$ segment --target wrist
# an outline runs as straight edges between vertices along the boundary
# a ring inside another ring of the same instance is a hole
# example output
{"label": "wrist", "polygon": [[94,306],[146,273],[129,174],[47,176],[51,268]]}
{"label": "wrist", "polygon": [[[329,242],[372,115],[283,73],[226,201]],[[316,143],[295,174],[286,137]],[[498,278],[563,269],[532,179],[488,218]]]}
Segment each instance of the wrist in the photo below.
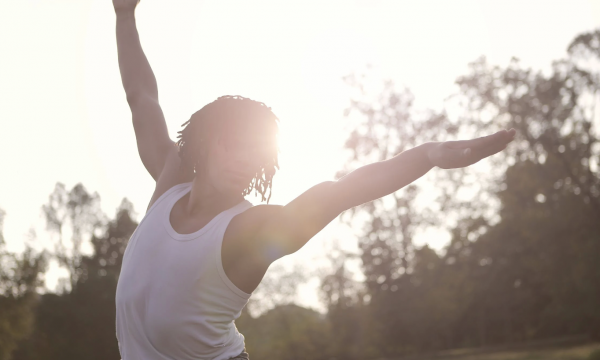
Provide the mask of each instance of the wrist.
{"label": "wrist", "polygon": [[135,8],[117,8],[119,9],[115,9],[115,11],[117,18],[127,19],[128,18],[134,18],[135,16]]}
{"label": "wrist", "polygon": [[425,155],[425,159],[428,165],[432,168],[436,166],[433,162],[432,159],[432,155],[436,150],[439,146],[440,142],[428,142],[421,145]]}

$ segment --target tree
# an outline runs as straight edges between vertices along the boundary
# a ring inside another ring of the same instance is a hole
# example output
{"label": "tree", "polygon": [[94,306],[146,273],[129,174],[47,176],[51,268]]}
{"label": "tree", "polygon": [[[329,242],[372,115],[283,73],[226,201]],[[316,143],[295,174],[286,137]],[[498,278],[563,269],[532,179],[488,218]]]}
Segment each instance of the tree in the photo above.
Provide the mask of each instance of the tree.
{"label": "tree", "polygon": [[[388,81],[376,100],[353,100],[347,114],[358,113],[359,119],[346,144],[352,155],[345,169],[354,167],[356,163],[382,160],[425,141],[438,141],[457,136],[468,137],[485,135],[504,128],[516,127],[518,136],[514,144],[482,165],[454,171],[433,171],[430,176],[438,195],[431,210],[424,212],[417,207],[417,199],[424,193],[419,183],[412,184],[390,196],[365,205],[349,213],[346,220],[353,223],[366,218],[359,240],[367,288],[371,299],[369,306],[374,343],[384,357],[461,346],[478,346],[585,332],[599,333],[600,272],[600,182],[599,169],[600,145],[594,125],[599,80],[600,30],[577,37],[569,47],[570,58],[555,62],[549,74],[522,68],[516,58],[505,68],[489,65],[483,57],[472,63],[468,74],[457,79],[459,92],[450,99],[453,111],[419,113],[412,108],[412,95],[405,90],[397,90]],[[412,243],[418,228],[445,225],[453,239],[441,256],[427,247],[418,248]],[[349,76],[349,83],[362,90],[362,80]],[[470,188],[472,195],[466,198],[460,195],[462,190]]]}
{"label": "tree", "polygon": [[[579,35],[569,46],[570,59],[554,62],[551,74],[522,69],[515,58],[506,69],[488,65],[483,58],[471,64],[472,73],[457,80],[467,105],[463,120],[466,125],[488,132],[498,127],[516,127],[520,136],[518,142],[494,162],[495,170],[505,173],[498,185],[489,188],[501,201],[500,222],[483,234],[470,233],[476,242],[466,247],[473,254],[472,273],[482,273],[479,281],[477,306],[482,314],[511,314],[495,321],[488,316],[480,322],[479,333],[495,342],[519,338],[543,337],[584,332],[599,332],[599,313],[596,305],[600,299],[598,269],[600,249],[600,178],[598,171],[600,144],[595,126],[599,79],[598,67],[588,66],[599,61],[600,31]],[[504,335],[493,334],[492,329],[503,329]],[[476,270],[477,261],[487,270]],[[489,122],[480,121],[487,116]]]}
{"label": "tree", "polygon": [[[76,185],[70,192],[66,192],[63,185],[58,184],[48,205],[44,209],[54,227],[49,227],[62,234],[69,233],[78,238],[72,242],[81,241],[83,233],[91,235],[92,254],[86,255],[76,251],[68,254],[63,247],[58,246],[57,257],[69,267],[73,282],[70,290],[58,294],[48,293],[41,296],[41,303],[36,312],[35,331],[27,340],[22,342],[14,355],[16,360],[43,359],[47,360],[58,359],[120,359],[115,332],[115,320],[116,316],[115,303],[116,287],[124,253],[128,240],[138,225],[133,219],[133,205],[124,199],[119,207],[115,218],[105,223],[99,220],[107,218],[99,210],[98,203],[100,199],[97,194],[90,195],[81,184]],[[55,200],[56,198],[69,199],[69,201]],[[74,228],[66,229],[69,225]]]}
{"label": "tree", "polygon": [[321,297],[327,307],[327,318],[331,327],[330,342],[329,347],[334,356],[345,359],[363,359],[375,356],[379,353],[370,346],[372,341],[370,331],[372,327],[369,320],[368,303],[370,299],[363,284],[355,279],[354,275],[348,268],[348,264],[358,256],[340,247],[338,242],[331,250],[325,252],[332,268],[321,276]]}
{"label": "tree", "polygon": [[[348,212],[345,220],[355,228],[359,219],[366,218],[362,232],[359,236],[359,244],[368,293],[370,297],[369,309],[370,323],[369,333],[373,334],[371,347],[379,349],[380,356],[390,356],[412,352],[439,341],[434,339],[438,333],[429,331],[434,325],[433,318],[425,314],[430,311],[416,295],[416,289],[421,283],[413,273],[417,256],[425,256],[424,251],[420,251],[413,245],[413,239],[418,231],[431,226],[441,226],[443,218],[433,209],[422,209],[417,206],[417,199],[423,192],[421,182],[411,184],[390,195],[363,205]],[[397,90],[389,80],[384,84],[381,92],[374,101],[364,93],[361,78],[349,75],[346,82],[359,90],[358,98],[352,100],[346,115],[358,114],[358,119],[345,145],[351,151],[351,156],[343,171],[337,173],[340,178],[351,168],[370,162],[384,160],[405,150],[429,141],[440,141],[449,140],[458,133],[459,127],[450,120],[445,112],[419,112],[413,108],[413,96],[407,89]],[[436,174],[437,184],[446,184],[438,198],[440,211],[446,211],[454,193],[464,185],[462,180],[468,172],[464,168]]]}
{"label": "tree", "polygon": [[0,209],[0,360],[11,359],[11,353],[17,346],[17,342],[32,334],[34,322],[34,311],[38,301],[36,290],[41,284],[40,275],[44,270],[46,265],[45,258],[45,253],[36,254],[31,247],[26,246],[25,250],[20,256],[9,252],[5,249],[5,242],[2,231],[5,212]]}
{"label": "tree", "polygon": [[292,304],[276,306],[256,319],[247,318],[245,322],[240,322],[238,326],[246,339],[246,346],[251,357],[259,359],[264,358],[298,360],[302,359],[327,360],[331,359],[329,334],[333,331],[324,316],[312,310]]}
{"label": "tree", "polygon": [[76,185],[68,192],[63,183],[57,183],[54,190],[49,197],[48,203],[42,207],[45,216],[47,227],[56,237],[53,258],[58,260],[59,264],[67,269],[69,273],[69,289],[73,288],[81,275],[82,247],[84,240],[91,238],[96,230],[106,223],[106,219],[100,208],[100,198],[97,193],[89,194],[82,184]]}

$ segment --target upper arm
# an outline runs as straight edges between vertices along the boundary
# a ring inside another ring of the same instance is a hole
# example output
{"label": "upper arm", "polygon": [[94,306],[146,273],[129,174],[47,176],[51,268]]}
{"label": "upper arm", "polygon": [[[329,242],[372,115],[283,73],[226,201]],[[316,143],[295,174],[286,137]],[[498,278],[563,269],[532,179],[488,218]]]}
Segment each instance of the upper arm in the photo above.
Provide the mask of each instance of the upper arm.
{"label": "upper arm", "polygon": [[311,238],[319,232],[342,212],[347,209],[339,183],[334,181],[326,181],[314,186],[286,205],[272,208],[253,236],[253,242],[257,244],[262,254],[272,254],[273,258],[268,259],[269,263],[278,258],[296,251],[306,244]]}
{"label": "upper arm", "polygon": [[132,118],[137,144],[139,154],[143,164],[154,180],[158,180],[161,173],[165,166],[169,152],[175,143],[169,138],[165,120],[162,110],[157,99],[147,95],[140,95],[138,96],[128,96],[128,102],[132,112]]}

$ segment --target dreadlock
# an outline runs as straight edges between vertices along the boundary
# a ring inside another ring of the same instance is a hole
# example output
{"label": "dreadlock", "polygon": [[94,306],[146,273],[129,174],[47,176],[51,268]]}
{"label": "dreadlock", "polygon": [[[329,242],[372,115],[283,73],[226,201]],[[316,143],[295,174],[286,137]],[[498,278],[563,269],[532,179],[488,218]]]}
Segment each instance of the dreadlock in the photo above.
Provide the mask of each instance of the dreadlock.
{"label": "dreadlock", "polygon": [[[181,171],[187,174],[198,173],[204,162],[209,138],[219,134],[225,133],[230,129],[237,126],[248,125],[264,133],[267,141],[272,141],[274,145],[271,152],[266,159],[263,159],[248,187],[243,190],[242,195],[244,196],[255,190],[256,195],[260,192],[263,201],[269,202],[272,191],[272,180],[278,166],[278,149],[275,141],[278,130],[278,119],[270,108],[263,103],[240,96],[232,96],[228,95],[220,97],[193,114],[189,120],[182,124],[183,129],[178,132],[178,152],[181,159]],[[270,195],[264,197],[268,189]]]}

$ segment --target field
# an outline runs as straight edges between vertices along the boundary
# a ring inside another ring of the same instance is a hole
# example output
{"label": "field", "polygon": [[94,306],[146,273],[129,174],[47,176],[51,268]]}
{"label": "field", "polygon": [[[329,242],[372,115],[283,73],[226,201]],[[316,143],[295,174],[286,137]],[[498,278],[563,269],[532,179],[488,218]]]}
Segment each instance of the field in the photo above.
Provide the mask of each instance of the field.
{"label": "field", "polygon": [[491,353],[468,354],[460,355],[459,353],[449,354],[442,357],[422,358],[422,360],[436,359],[469,360],[557,360],[587,360],[590,354],[596,350],[600,350],[600,343],[594,343],[590,344],[569,347],[545,349],[509,351],[502,351]]}

